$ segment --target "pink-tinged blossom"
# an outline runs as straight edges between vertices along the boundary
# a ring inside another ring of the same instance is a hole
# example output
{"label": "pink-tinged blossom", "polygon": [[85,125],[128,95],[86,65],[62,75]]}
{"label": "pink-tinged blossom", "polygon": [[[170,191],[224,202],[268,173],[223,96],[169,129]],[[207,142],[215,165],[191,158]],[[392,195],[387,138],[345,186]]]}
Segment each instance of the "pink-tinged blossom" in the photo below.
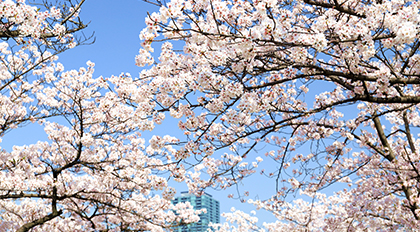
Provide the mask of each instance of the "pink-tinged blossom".
{"label": "pink-tinged blossom", "polygon": [[[150,78],[147,86],[156,93],[152,98],[157,102],[158,109],[179,120],[178,125],[186,136],[181,142],[175,157],[183,164],[207,172],[209,176],[192,173],[188,185],[197,192],[210,185],[223,189],[236,185],[256,171],[273,179],[274,196],[255,204],[257,208],[264,208],[277,217],[278,221],[264,224],[264,229],[271,231],[293,230],[298,231],[333,231],[389,228],[393,230],[419,227],[418,185],[417,181],[419,142],[415,131],[419,121],[418,106],[420,89],[418,80],[418,30],[420,26],[418,1],[403,2],[391,0],[369,3],[353,0],[339,3],[306,1],[289,2],[268,0],[256,1],[205,0],[199,1],[175,0],[161,5],[160,10],[146,19],[147,27],[141,34],[144,48],[149,51],[154,41],[165,40],[157,63],[141,74]],[[219,225],[219,231],[244,231],[261,229],[247,215],[239,213],[231,222],[237,226]],[[146,64],[152,55],[141,50],[139,60]],[[337,192],[328,192],[328,186],[340,186]],[[263,161],[256,153],[261,152],[268,157]],[[218,158],[217,151],[230,152]],[[274,163],[273,167],[265,166],[269,161]],[[198,163],[188,163],[193,157]],[[301,198],[296,193],[301,193],[306,196]],[[328,195],[318,194],[325,191]]]}
{"label": "pink-tinged blossom", "polygon": [[[18,230],[42,217],[49,220],[30,229],[34,231],[144,230],[163,231],[179,224],[198,222],[200,212],[187,203],[172,205],[170,199],[177,193],[170,185],[172,180],[185,183],[191,193],[200,194],[209,187],[223,190],[246,182],[245,178],[257,172],[273,180],[272,195],[259,200],[245,200],[252,197],[256,188],[245,186],[240,199],[272,214],[277,220],[260,223],[256,217],[234,209],[225,215],[227,223],[213,226],[219,231],[301,231],[418,230],[420,226],[420,187],[418,175],[420,171],[420,141],[417,130],[420,120],[419,44],[417,40],[420,26],[419,3],[415,0],[407,2],[386,0],[373,3],[353,0],[343,2],[317,1],[172,0],[164,4],[158,1],[159,10],[146,17],[146,27],[140,32],[141,48],[135,59],[137,67],[149,66],[136,78],[127,73],[108,77],[95,76],[92,61],[78,70],[65,71],[64,66],[57,62],[57,54],[78,44],[72,32],[83,29],[83,24],[78,24],[80,8],[75,4],[59,10],[58,6],[39,10],[23,1],[6,0],[0,3],[1,33],[14,38],[14,49],[6,42],[0,43],[0,79],[4,84],[0,91],[0,136],[30,122],[37,122],[43,127],[48,140],[0,151],[0,228]],[[175,117],[179,128],[186,137],[153,134],[146,143],[141,131],[154,131],[155,125],[164,124],[167,116]],[[159,55],[155,55],[154,44],[164,40]],[[264,162],[259,153],[267,155]]]}
{"label": "pink-tinged blossom", "polygon": [[[147,147],[140,131],[150,130],[164,119],[164,114],[153,111],[153,105],[149,89],[134,85],[132,77],[126,73],[108,78],[94,77],[94,62],[88,61],[86,66],[76,70],[64,71],[63,65],[51,61],[45,63],[44,67],[33,71],[42,81],[29,82],[25,79],[7,86],[8,90],[0,93],[0,121],[4,126],[1,130],[1,135],[18,127],[20,122],[37,122],[43,127],[48,140],[22,146],[14,146],[11,152],[1,150],[0,156],[0,229],[13,230],[30,226],[32,231],[84,231],[103,230],[110,228],[122,231],[124,225],[137,230],[162,231],[181,222],[196,222],[200,213],[188,205],[177,210],[170,201],[176,192],[169,186],[167,179],[154,173],[169,172],[183,181],[187,178],[198,182],[199,172],[187,176],[184,169],[172,164],[172,160],[177,152],[173,147],[180,141],[172,136],[152,136]],[[38,224],[34,223],[40,218],[46,221]],[[209,169],[216,168],[208,164]],[[154,195],[157,191],[163,194]],[[90,215],[88,219],[82,215]],[[27,108],[27,104],[34,104]],[[54,120],[61,116],[61,120]]]}

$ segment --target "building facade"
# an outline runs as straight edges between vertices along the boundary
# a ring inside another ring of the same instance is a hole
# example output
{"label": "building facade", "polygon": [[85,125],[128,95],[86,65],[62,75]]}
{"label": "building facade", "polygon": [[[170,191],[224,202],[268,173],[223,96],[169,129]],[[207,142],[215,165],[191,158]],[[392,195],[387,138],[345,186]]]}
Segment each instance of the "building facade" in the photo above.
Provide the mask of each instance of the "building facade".
{"label": "building facade", "polygon": [[203,213],[199,215],[201,219],[196,223],[194,223],[187,225],[180,226],[174,229],[174,232],[205,232],[209,227],[209,222],[216,223],[220,223],[220,210],[219,201],[215,200],[210,194],[205,193],[201,196],[198,197],[194,195],[187,192],[181,192],[181,196],[175,197],[172,201],[173,205],[182,202],[188,202],[197,210],[202,209],[206,209],[208,213]]}

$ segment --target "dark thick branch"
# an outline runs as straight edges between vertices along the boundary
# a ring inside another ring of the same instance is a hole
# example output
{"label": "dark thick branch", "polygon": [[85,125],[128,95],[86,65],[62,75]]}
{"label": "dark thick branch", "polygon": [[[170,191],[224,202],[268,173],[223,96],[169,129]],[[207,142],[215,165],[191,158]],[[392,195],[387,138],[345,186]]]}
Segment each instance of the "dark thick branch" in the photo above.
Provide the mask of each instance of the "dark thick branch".
{"label": "dark thick branch", "polygon": [[355,16],[362,18],[366,18],[366,16],[362,14],[356,12],[348,8],[345,8],[341,5],[343,4],[333,4],[321,2],[316,1],[312,0],[304,0],[305,3],[316,6],[320,6],[326,8],[334,9],[340,12]]}
{"label": "dark thick branch", "polygon": [[407,116],[407,110],[403,112],[403,118],[405,130],[406,135],[408,143],[409,143],[410,149],[413,154],[414,154],[418,153],[416,151],[415,143],[414,143],[410,128],[409,123]]}
{"label": "dark thick branch", "polygon": [[[20,33],[20,31],[19,30],[15,30],[11,31],[0,31],[0,38],[15,38],[24,36]],[[66,30],[65,34],[71,34],[81,30],[87,27],[87,25],[81,24],[76,28],[68,30]],[[51,33],[42,33],[40,36],[41,39],[45,39],[54,37],[58,36],[58,35]],[[28,37],[32,37],[30,36],[25,36]]]}
{"label": "dark thick branch", "polygon": [[[305,79],[318,76],[324,76],[329,78],[333,81],[341,85],[350,90],[354,89],[349,83],[345,83],[346,80],[356,81],[360,81],[377,82],[378,78],[373,76],[369,76],[361,74],[344,73],[344,72],[328,70],[320,67],[306,64],[307,65],[294,65],[293,68],[305,68],[316,69],[315,73],[307,74],[299,74],[292,78],[288,79],[283,79],[269,82],[258,85],[250,86],[246,86],[245,89],[252,90],[272,86],[299,79]],[[390,85],[401,84],[407,85],[410,84],[420,84],[420,78],[414,77],[410,77],[408,78],[389,78]],[[282,68],[274,69],[266,70],[267,72],[270,71],[281,70]],[[285,67],[289,67],[286,64]]]}
{"label": "dark thick branch", "polygon": [[70,18],[74,16],[74,15],[80,8],[85,1],[86,0],[81,0],[77,6],[75,6],[72,12],[65,18],[63,20],[61,23],[61,25],[65,24]]}
{"label": "dark thick branch", "polygon": [[17,232],[26,232],[35,227],[36,226],[41,225],[59,216],[63,213],[62,210],[58,210],[60,211],[55,211],[48,215],[39,219],[23,225],[23,226],[16,231]]}
{"label": "dark thick branch", "polygon": [[[11,199],[30,198],[51,199],[55,198],[57,200],[61,200],[77,196],[80,192],[79,192],[69,195],[54,196],[49,194],[45,194],[29,193],[19,192],[21,193],[15,193],[11,194],[9,193],[2,195],[0,195],[0,199]],[[3,189],[2,191],[4,191]]]}
{"label": "dark thick branch", "polygon": [[405,96],[385,97],[376,97],[368,95],[359,95],[352,99],[368,102],[375,103],[395,104],[403,104],[416,103],[414,104],[420,103],[420,96]]}
{"label": "dark thick branch", "polygon": [[[393,162],[394,161],[396,157],[386,137],[380,121],[379,116],[378,118],[375,112],[373,115],[373,119],[376,131],[381,141],[383,147],[386,149],[384,157],[391,162]],[[416,212],[419,208],[419,205],[414,201],[415,202],[412,201],[413,195],[413,193],[410,187],[402,184],[402,186],[401,187],[404,193],[406,198],[408,201],[408,207],[412,212],[412,213],[416,220],[420,220]],[[398,172],[396,172],[398,179],[401,180],[401,177],[400,177]]]}
{"label": "dark thick branch", "polygon": [[385,148],[384,157],[390,161],[391,163],[395,158],[395,154],[394,154],[392,149],[388,142],[388,141],[382,127],[379,117],[375,114],[371,116],[373,116],[373,121],[379,138],[381,142],[383,147]]}

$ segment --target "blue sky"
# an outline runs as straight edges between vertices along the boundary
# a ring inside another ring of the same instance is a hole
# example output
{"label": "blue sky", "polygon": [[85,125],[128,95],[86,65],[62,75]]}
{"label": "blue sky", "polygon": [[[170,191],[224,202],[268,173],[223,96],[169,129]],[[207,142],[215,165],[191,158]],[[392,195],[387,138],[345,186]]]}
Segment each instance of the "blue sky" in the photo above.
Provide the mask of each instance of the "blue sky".
{"label": "blue sky", "polygon": [[86,61],[90,60],[96,63],[95,69],[95,73],[105,76],[117,75],[123,72],[129,72],[135,77],[141,69],[135,65],[134,58],[140,47],[139,33],[144,26],[144,20],[147,11],[152,11],[158,9],[151,5],[138,0],[123,0],[119,1],[111,0],[91,1],[87,0],[84,5],[81,14],[83,20],[90,23],[84,34],[88,36],[94,32],[96,40],[94,44],[90,45],[77,47],[60,55],[60,61],[65,65],[66,69],[77,69],[82,66],[86,66]]}

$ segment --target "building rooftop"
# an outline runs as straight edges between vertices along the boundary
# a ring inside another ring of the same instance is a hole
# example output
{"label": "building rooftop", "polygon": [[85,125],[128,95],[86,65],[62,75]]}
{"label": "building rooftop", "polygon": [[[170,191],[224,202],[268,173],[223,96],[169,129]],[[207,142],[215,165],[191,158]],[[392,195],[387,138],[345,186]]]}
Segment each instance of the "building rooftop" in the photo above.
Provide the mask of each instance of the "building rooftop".
{"label": "building rooftop", "polygon": [[[181,196],[186,196],[193,195],[195,194],[191,194],[187,191],[182,191],[180,192]],[[211,197],[213,196],[205,192],[203,194],[208,196]]]}

